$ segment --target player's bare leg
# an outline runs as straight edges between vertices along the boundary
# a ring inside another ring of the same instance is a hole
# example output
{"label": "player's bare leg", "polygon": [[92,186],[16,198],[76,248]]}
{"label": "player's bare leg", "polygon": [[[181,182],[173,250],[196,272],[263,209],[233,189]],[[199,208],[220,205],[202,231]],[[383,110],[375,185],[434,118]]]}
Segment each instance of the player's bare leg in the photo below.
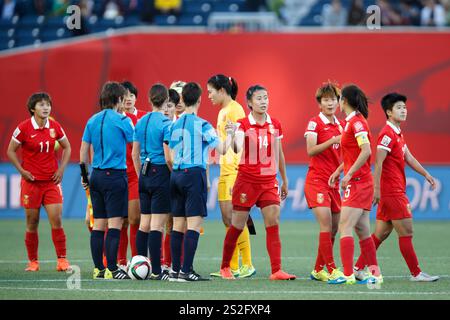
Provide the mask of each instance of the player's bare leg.
{"label": "player's bare leg", "polygon": [[65,271],[70,269],[70,264],[66,257],[66,236],[64,230],[62,226],[62,204],[49,204],[44,206],[46,210],[51,227],[52,231],[52,239],[54,244],[57,257],[57,262],[56,271]]}
{"label": "player's bare leg", "polygon": [[27,251],[29,262],[25,271],[31,271],[29,272],[39,271],[38,252],[38,245],[39,241],[38,236],[38,229],[40,218],[40,209],[25,209],[26,221],[26,226],[25,243]]}

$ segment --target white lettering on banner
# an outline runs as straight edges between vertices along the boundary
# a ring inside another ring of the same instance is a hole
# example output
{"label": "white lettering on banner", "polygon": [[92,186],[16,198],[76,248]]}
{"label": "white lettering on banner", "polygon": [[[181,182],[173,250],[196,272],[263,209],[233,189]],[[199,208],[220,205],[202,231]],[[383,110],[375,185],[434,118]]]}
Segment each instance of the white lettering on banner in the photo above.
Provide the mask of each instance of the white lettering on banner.
{"label": "white lettering on banner", "polygon": [[0,177],[0,209],[6,209],[7,207],[7,176],[3,174],[1,174]]}
{"label": "white lettering on banner", "polygon": [[10,176],[10,195],[9,199],[10,203],[9,208],[11,209],[15,209],[20,208],[20,186],[21,176],[17,174],[14,174]]}
{"label": "white lettering on banner", "polygon": [[431,189],[431,185],[424,178],[423,183],[423,188],[420,181],[416,178],[406,178],[406,188],[410,187],[413,188],[413,193],[411,198],[409,199],[412,210],[419,208],[420,211],[426,211],[428,202],[430,202],[432,211],[439,211],[439,204],[438,197],[442,189],[442,185],[440,181],[435,177],[436,189],[434,190]]}
{"label": "white lettering on banner", "polygon": [[[298,178],[297,180],[295,189],[292,190],[292,189],[288,191],[288,194],[287,199],[292,198],[292,204],[291,209],[294,211],[303,211],[308,209],[307,206],[306,199],[304,195],[304,179],[302,178]],[[284,208],[286,201],[281,202],[281,208]]]}
{"label": "white lettering on banner", "polygon": [[218,195],[218,184],[219,178],[214,178],[211,184],[210,189],[208,193],[207,208],[209,210],[213,210],[217,207],[216,206]]}

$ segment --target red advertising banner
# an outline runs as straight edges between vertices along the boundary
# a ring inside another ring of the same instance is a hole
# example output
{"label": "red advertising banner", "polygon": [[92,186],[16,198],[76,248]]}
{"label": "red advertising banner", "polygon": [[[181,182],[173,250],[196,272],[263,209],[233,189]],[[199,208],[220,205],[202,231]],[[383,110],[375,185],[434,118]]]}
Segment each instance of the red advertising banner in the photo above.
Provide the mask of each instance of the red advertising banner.
{"label": "red advertising banner", "polygon": [[334,80],[341,84],[354,83],[361,87],[371,99],[369,123],[375,137],[386,121],[379,99],[386,93],[396,90],[408,96],[408,118],[404,130],[409,149],[424,163],[450,164],[449,86],[450,80],[450,32],[426,33],[359,32],[268,34],[262,33],[222,34],[171,34],[137,33],[90,39],[20,53],[0,55],[0,94],[3,106],[0,128],[1,160],[6,161],[6,149],[16,125],[29,116],[26,106],[27,98],[35,91],[47,91],[53,99],[52,116],[62,124],[72,145],[72,161],[78,161],[80,141],[85,123],[90,116],[99,110],[98,103],[99,91],[106,80],[131,80],[139,89],[137,105],[139,109],[149,110],[147,93],[152,84],[159,82],[169,85],[174,80],[197,81],[204,89],[199,115],[215,124],[219,107],[212,105],[207,96],[206,83],[210,76],[219,73],[235,77],[239,86],[238,101],[245,107],[245,91],[251,84],[261,84],[268,89],[270,102],[269,113],[283,124],[285,156],[289,163],[306,163],[308,159],[305,148],[304,130],[308,120],[319,112],[314,96],[317,88],[326,80]]}

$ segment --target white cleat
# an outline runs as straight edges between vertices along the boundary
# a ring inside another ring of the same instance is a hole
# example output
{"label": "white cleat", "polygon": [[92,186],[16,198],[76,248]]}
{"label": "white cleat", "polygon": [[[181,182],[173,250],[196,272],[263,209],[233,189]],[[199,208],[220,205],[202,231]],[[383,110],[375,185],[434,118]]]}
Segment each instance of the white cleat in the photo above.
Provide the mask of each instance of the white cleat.
{"label": "white cleat", "polygon": [[421,272],[416,276],[411,276],[410,281],[417,282],[433,282],[439,280],[439,276],[431,276],[423,272]]}
{"label": "white cleat", "polygon": [[353,272],[355,276],[356,280],[361,281],[365,280],[369,276],[367,272],[363,269],[359,270],[354,267],[353,270]]}

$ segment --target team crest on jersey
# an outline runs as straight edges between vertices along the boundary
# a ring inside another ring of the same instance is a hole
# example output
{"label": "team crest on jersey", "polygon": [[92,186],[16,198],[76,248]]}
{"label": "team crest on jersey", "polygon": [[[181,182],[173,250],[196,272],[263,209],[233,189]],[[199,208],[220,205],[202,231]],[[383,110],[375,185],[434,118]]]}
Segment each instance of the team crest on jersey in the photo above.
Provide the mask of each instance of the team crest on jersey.
{"label": "team crest on jersey", "polygon": [[355,123],[354,126],[356,132],[358,132],[362,130],[363,128],[363,124],[359,121]]}
{"label": "team crest on jersey", "polygon": [[56,136],[56,132],[54,128],[51,128],[49,132],[50,133],[50,137],[53,138],[57,137]]}
{"label": "team crest on jersey", "polygon": [[240,201],[241,203],[245,203],[247,200],[247,194],[243,193],[241,193],[240,196]]}
{"label": "team crest on jersey", "polygon": [[317,123],[313,121],[310,121],[308,125],[308,130],[313,131],[314,131],[317,125]]}
{"label": "team crest on jersey", "polygon": [[269,131],[270,134],[274,134],[274,127],[271,123],[269,126],[268,132]]}
{"label": "team crest on jersey", "polygon": [[29,203],[29,196],[28,195],[24,195],[23,198],[23,203],[26,207]]}
{"label": "team crest on jersey", "polygon": [[392,140],[389,136],[385,135],[384,135],[382,139],[381,144],[382,145],[386,147],[388,147],[390,143]]}
{"label": "team crest on jersey", "polygon": [[317,196],[317,201],[320,205],[321,204],[324,202],[324,197],[323,193],[318,193]]}

